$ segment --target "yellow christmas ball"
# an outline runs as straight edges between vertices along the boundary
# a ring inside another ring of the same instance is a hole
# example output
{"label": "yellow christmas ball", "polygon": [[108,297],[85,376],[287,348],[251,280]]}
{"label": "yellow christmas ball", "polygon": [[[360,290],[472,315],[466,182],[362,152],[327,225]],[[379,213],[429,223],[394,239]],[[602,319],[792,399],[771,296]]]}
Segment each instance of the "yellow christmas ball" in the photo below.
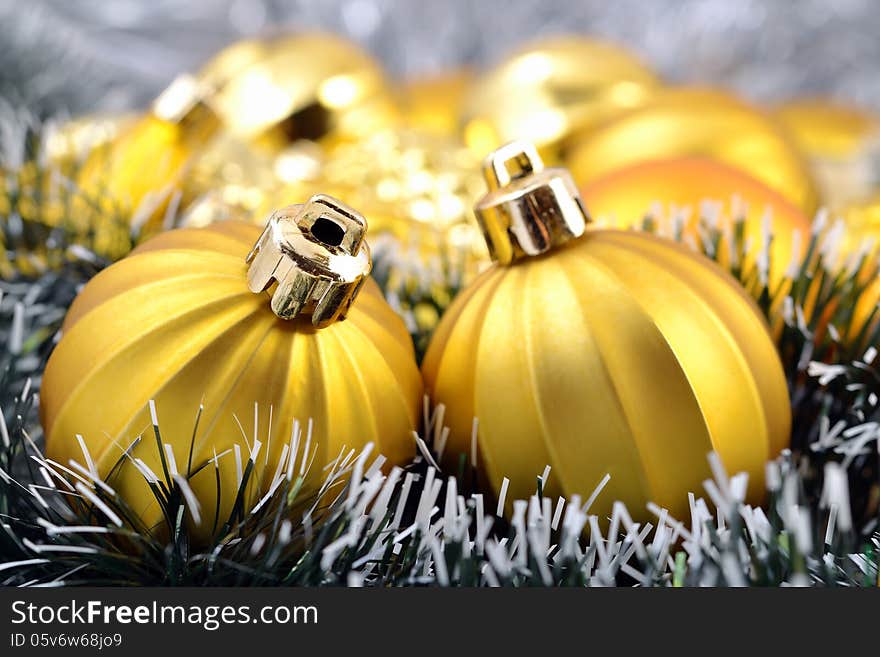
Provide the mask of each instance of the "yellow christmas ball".
{"label": "yellow christmas ball", "polygon": [[190,75],[182,75],[175,80],[156,100],[144,116],[121,129],[117,137],[107,144],[93,150],[75,174],[79,195],[69,214],[84,225],[95,225],[100,237],[101,224],[113,216],[130,221],[136,230],[146,237],[162,228],[167,207],[178,191],[195,152],[217,133],[220,124],[207,99],[209,91],[200,81]]}
{"label": "yellow christmas ball", "polygon": [[[273,214],[266,228],[229,221],[201,229],[181,229],[160,234],[91,280],[74,302],[63,326],[63,336],[45,369],[41,397],[41,417],[46,436],[47,456],[61,463],[84,460],[75,435],[82,435],[100,474],[106,476],[139,434],[145,437],[131,453],[161,477],[163,468],[150,425],[149,400],[155,400],[162,440],[171,446],[180,472],[184,471],[193,435],[193,469],[220,453],[221,500],[216,499],[213,467],[201,471],[189,481],[201,504],[203,523],[191,529],[200,540],[211,534],[216,503],[220,509],[220,527],[232,506],[238,485],[236,459],[229,451],[238,445],[244,460],[257,439],[263,444],[256,466],[252,496],[256,500],[268,489],[291,434],[291,421],[313,422],[313,482],[322,480],[321,468],[344,447],[358,449],[371,440],[392,465],[405,463],[413,454],[410,432],[417,424],[423,390],[409,334],[374,282],[367,277],[371,255],[363,239],[363,218],[329,197],[315,197],[304,206],[291,206]],[[161,516],[141,473],[127,462],[108,480],[150,528]],[[194,435],[195,417],[201,403],[204,409]],[[271,299],[260,290],[274,289]]]}
{"label": "yellow christmas ball", "polygon": [[619,116],[586,135],[572,150],[566,162],[578,184],[585,184],[607,173],[642,161],[684,156],[700,156],[717,160],[747,173],[783,195],[812,218],[819,205],[819,193],[807,164],[783,128],[764,112],[724,92],[697,88],[665,89],[642,106]]}
{"label": "yellow christmas ball", "polygon": [[709,260],[675,243],[641,232],[591,228],[573,182],[563,169],[543,169],[535,151],[513,143],[486,161],[490,192],[476,207],[497,263],[461,293],[441,320],[421,368],[432,400],[444,403],[451,433],[445,452],[452,459],[469,452],[473,417],[478,419],[479,466],[491,489],[497,493],[505,476],[510,480],[507,499],[530,497],[546,464],[552,467],[544,494],[587,497],[607,473],[611,481],[590,512],[605,518],[614,499],[624,501],[634,516],[646,518],[645,503],[653,501],[680,517],[688,517],[687,491],[697,491],[708,474],[707,453],[715,449],[730,472],[748,472],[750,499],[760,499],[765,462],[785,447],[789,438],[790,408],[782,366],[757,307],[734,280]]}
{"label": "yellow christmas ball", "polygon": [[[708,218],[722,231],[732,232],[734,220],[744,220],[744,238],[751,241],[749,264],[753,264],[763,247],[765,214],[771,218],[770,230],[772,234],[769,280],[774,283],[779,281],[793,259],[802,257],[809,239],[811,222],[799,208],[766,185],[737,169],[705,158],[684,157],[638,163],[601,176],[584,185],[581,191],[583,199],[594,221],[614,227],[626,228],[639,225],[649,216],[668,233],[676,215],[688,217],[682,231],[695,239],[699,239],[699,218],[710,210],[713,216]],[[798,252],[794,253],[796,231],[800,236]],[[722,264],[726,264],[727,248],[721,248]]]}
{"label": "yellow christmas ball", "polygon": [[473,83],[474,75],[470,70],[462,69],[425,77],[420,77],[405,81],[398,90],[399,103],[404,123],[409,127],[451,137],[457,137],[459,133],[459,118],[463,99]]}
{"label": "yellow christmas ball", "polygon": [[868,195],[880,185],[880,118],[866,111],[838,104],[826,99],[815,98],[794,100],[775,108],[775,114],[793,137],[796,143],[808,158],[817,181],[821,187],[823,200],[831,207],[837,207]]}
{"label": "yellow christmas ball", "polygon": [[467,144],[477,153],[484,153],[510,140],[519,139],[534,142],[546,157],[556,159],[569,148],[571,140],[581,131],[591,127],[623,110],[638,106],[650,96],[658,85],[655,75],[633,55],[617,46],[584,37],[557,37],[530,44],[516,52],[475,82],[463,103],[461,122]]}
{"label": "yellow christmas ball", "polygon": [[206,65],[199,76],[204,80],[223,79],[211,101],[227,130],[236,137],[253,140],[274,150],[301,139],[330,144],[363,137],[397,122],[397,113],[392,89],[378,63],[357,45],[334,35],[318,33],[281,34],[258,42],[249,41],[233,45]]}

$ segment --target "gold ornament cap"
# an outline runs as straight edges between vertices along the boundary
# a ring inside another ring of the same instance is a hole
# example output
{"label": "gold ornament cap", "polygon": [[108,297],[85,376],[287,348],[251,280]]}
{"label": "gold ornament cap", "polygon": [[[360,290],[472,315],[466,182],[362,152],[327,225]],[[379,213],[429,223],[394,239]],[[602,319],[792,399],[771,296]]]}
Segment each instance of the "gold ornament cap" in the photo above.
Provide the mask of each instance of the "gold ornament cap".
{"label": "gold ornament cap", "polygon": [[483,162],[483,171],[489,190],[473,207],[493,260],[503,265],[508,265],[526,256],[537,256],[582,235],[585,231],[589,218],[573,179],[566,168],[545,168],[535,146],[524,142],[511,142],[491,153]]}
{"label": "gold ornament cap", "polygon": [[249,290],[257,294],[277,284],[271,298],[271,308],[281,319],[292,319],[301,314],[310,314],[312,325],[321,328],[343,318],[371,270],[372,263],[369,246],[364,239],[368,224],[363,216],[338,200],[326,195],[315,195],[305,204],[288,206],[272,213],[261,236],[247,257]]}

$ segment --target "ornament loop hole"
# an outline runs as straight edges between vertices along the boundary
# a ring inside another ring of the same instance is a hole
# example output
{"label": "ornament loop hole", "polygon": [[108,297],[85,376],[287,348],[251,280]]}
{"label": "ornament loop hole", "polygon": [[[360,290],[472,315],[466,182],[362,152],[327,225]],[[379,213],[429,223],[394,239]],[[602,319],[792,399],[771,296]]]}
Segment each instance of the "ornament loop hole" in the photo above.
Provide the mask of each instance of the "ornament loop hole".
{"label": "ornament loop hole", "polygon": [[311,235],[324,244],[330,246],[337,247],[341,245],[345,235],[345,229],[336,222],[326,217],[321,216],[311,226]]}
{"label": "ornament loop hole", "polygon": [[543,162],[534,145],[522,142],[511,142],[493,152],[483,164],[483,173],[491,190],[509,185],[513,180],[524,177],[544,169]]}

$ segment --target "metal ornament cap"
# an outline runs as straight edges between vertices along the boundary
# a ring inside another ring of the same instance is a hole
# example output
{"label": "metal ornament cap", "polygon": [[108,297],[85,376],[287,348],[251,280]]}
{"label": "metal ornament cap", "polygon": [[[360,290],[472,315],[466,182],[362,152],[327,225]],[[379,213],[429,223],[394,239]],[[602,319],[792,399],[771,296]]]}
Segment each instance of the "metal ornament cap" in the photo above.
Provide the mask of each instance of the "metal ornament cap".
{"label": "metal ornament cap", "polygon": [[288,206],[272,213],[262,234],[245,260],[249,263],[248,286],[253,293],[261,293],[276,284],[271,300],[271,307],[274,313],[283,319],[292,319],[302,314],[310,314],[313,326],[321,328],[343,318],[370,272],[372,264],[369,246],[364,239],[368,224],[363,216],[338,200],[326,195],[315,195],[305,204]]}
{"label": "metal ornament cap", "polygon": [[489,189],[488,193],[475,204],[474,211],[481,227],[493,260],[503,265],[509,265],[524,257],[539,255],[584,234],[589,218],[573,179],[565,168],[545,168],[534,145],[523,142],[511,142],[491,153],[483,162],[483,173]]}

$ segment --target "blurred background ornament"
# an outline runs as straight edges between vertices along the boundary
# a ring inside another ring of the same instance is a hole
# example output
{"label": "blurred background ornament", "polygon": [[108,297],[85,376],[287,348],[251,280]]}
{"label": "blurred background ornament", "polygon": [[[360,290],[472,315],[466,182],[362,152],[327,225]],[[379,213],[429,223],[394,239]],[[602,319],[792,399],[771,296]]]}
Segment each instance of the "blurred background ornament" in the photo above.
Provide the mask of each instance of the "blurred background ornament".
{"label": "blurred background ornament", "polygon": [[766,113],[726,92],[702,88],[669,88],[657,93],[644,105],[621,115],[587,133],[573,147],[567,161],[576,180],[583,185],[603,175],[638,162],[681,156],[699,156],[719,161],[747,173],[781,194],[811,218],[820,205],[819,191],[806,162],[782,126]]}
{"label": "blurred background ornament", "polygon": [[482,154],[514,139],[523,139],[536,144],[546,157],[556,160],[565,154],[578,134],[621,111],[642,104],[659,84],[655,75],[631,53],[615,45],[583,37],[555,37],[526,45],[476,80],[463,103],[461,122],[466,143],[476,153]]}
{"label": "blurred background ornament", "polygon": [[865,245],[870,245],[870,252],[876,254],[880,245],[880,190],[873,195],[865,199],[855,200],[832,211],[831,216],[835,219],[841,219],[845,227],[841,237],[842,241],[841,246],[845,254],[851,254],[856,252]]}
{"label": "blurred background ornament", "polygon": [[183,74],[174,80],[154,102],[149,112],[120,131],[116,138],[93,150],[77,170],[74,181],[80,193],[70,215],[85,225],[95,225],[95,231],[100,232],[102,227],[94,222],[112,208],[130,218],[133,231],[146,236],[160,230],[165,222],[165,213],[177,193],[195,152],[217,133],[220,124],[209,103],[214,89],[206,86],[193,76]]}
{"label": "blurred background ornament", "polygon": [[825,99],[800,99],[784,103],[775,109],[775,114],[786,127],[799,147],[808,157],[816,179],[821,188],[823,201],[833,209],[864,198],[880,188],[880,118],[872,113]]}
{"label": "blurred background ornament", "polygon": [[[148,531],[161,514],[139,468],[125,461],[121,452],[143,434],[143,439],[130,451],[160,477],[169,468],[153,437],[148,402],[153,399],[161,422],[161,440],[171,447],[181,476],[186,476],[199,501],[204,522],[189,524],[200,541],[219,531],[234,502],[241,478],[241,463],[251,455],[256,462],[249,494],[254,501],[267,490],[288,445],[293,418],[301,423],[299,459],[313,459],[316,473],[344,446],[357,450],[371,440],[390,463],[406,464],[414,452],[410,432],[417,424],[423,390],[409,334],[372,280],[366,279],[344,320],[313,316],[325,305],[311,302],[311,287],[303,297],[292,297],[292,305],[303,304],[301,317],[285,320],[273,313],[267,294],[251,292],[269,281],[259,276],[275,253],[262,238],[249,273],[245,258],[261,237],[262,226],[225,221],[203,229],[181,229],[162,233],[92,279],[73,303],[64,323],[63,337],[51,357],[43,379],[41,413],[49,456],[63,463],[84,458],[75,436],[82,435],[101,477],[106,477],[117,461],[124,461],[108,481],[127,501]],[[274,217],[301,236],[291,242],[291,259],[309,269],[320,284],[335,286],[341,278],[325,256],[370,258],[365,246],[358,247],[353,227],[313,201],[303,208],[286,208]],[[317,230],[322,220],[342,231],[340,245]],[[282,295],[292,280],[279,276],[278,285],[268,291]],[[219,500],[211,459],[219,456]],[[302,444],[311,445],[315,452],[303,456]],[[211,526],[218,508],[221,525]]]}
{"label": "blurred background ornament", "polygon": [[435,333],[421,368],[432,400],[445,404],[450,435],[445,451],[453,468],[459,454],[470,454],[474,417],[479,419],[476,441],[479,469],[492,491],[498,494],[504,477],[510,478],[507,499],[524,499],[533,494],[536,479],[549,464],[550,480],[540,482],[545,495],[586,498],[607,473],[611,475],[607,490],[589,511],[605,519],[612,500],[623,500],[631,512],[646,518],[645,503],[651,499],[677,517],[687,516],[689,492],[708,476],[707,453],[716,449],[728,470],[748,473],[752,500],[761,496],[765,462],[788,444],[791,419],[787,387],[780,360],[758,308],[734,280],[706,258],[672,242],[645,233],[591,228],[573,182],[563,169],[544,169],[534,149],[514,143],[496,152],[484,165],[490,192],[475,207],[497,262],[454,300]]}
{"label": "blurred background ornament", "polygon": [[[792,261],[803,257],[811,228],[811,220],[796,206],[780,194],[742,171],[717,161],[698,157],[682,157],[636,163],[600,176],[583,186],[582,196],[593,220],[601,224],[624,228],[641,226],[646,220],[657,225],[659,234],[673,235],[680,232],[697,241],[712,238],[699,230],[703,219],[703,228],[714,227],[725,235],[720,246],[720,264],[734,270],[754,265],[771,233],[769,281],[776,285]],[[743,219],[744,239],[750,242],[748,262],[730,262],[734,225],[737,219]]]}
{"label": "blurred background ornament", "polygon": [[274,153],[299,140],[308,140],[331,146],[344,141],[362,138],[393,124],[398,117],[392,90],[381,67],[367,52],[348,40],[329,34],[303,32],[282,34],[234,44],[214,57],[199,74],[206,82],[218,77],[224,80],[212,101],[226,131],[234,136],[268,148]]}
{"label": "blurred background ornament", "polygon": [[458,139],[460,133],[459,118],[463,100],[468,91],[474,85],[475,75],[470,69],[463,68],[447,72],[409,79],[400,84],[398,88],[398,99],[404,124],[412,128]]}

